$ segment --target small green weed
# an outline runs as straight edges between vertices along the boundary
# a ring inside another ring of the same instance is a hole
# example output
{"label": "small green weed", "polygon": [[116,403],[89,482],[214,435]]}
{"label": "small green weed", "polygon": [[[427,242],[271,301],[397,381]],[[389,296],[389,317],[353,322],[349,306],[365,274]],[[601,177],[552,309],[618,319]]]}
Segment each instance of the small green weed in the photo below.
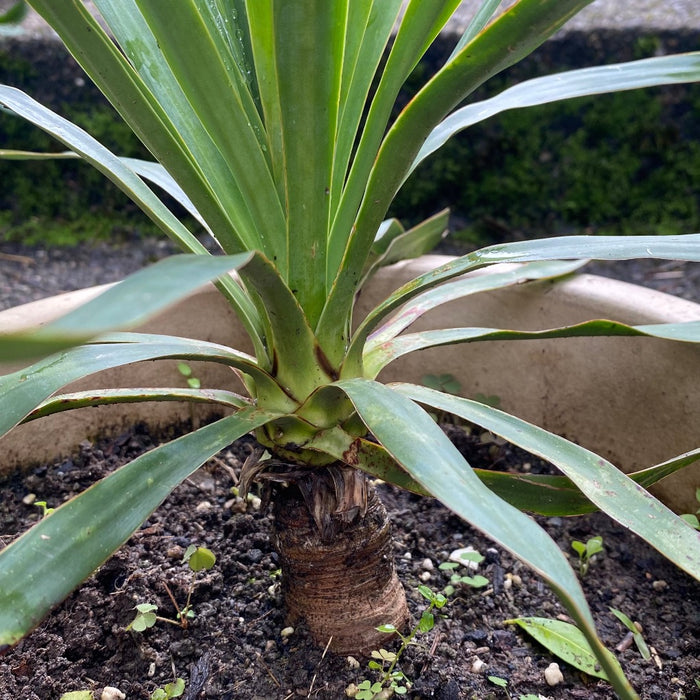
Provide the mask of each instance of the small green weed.
{"label": "small green weed", "polygon": [[419,592],[428,602],[428,606],[424,609],[418,622],[406,636],[392,625],[383,625],[375,628],[379,631],[398,636],[401,640],[401,645],[396,653],[382,648],[371,653],[372,658],[368,665],[369,669],[381,673],[380,680],[373,682],[365,679],[359,683],[357,692],[354,697],[358,700],[373,700],[387,689],[397,695],[405,695],[413,684],[397,666],[402,655],[410,645],[415,644],[418,635],[428,633],[434,628],[435,620],[434,611],[442,609],[447,603],[447,597],[440,593],[436,593],[427,586],[422,585],[417,588]]}
{"label": "small green weed", "polygon": [[185,681],[181,678],[177,678],[174,682],[168,683],[161,688],[156,688],[151,695],[149,700],[169,700],[173,698],[181,697],[184,693],[185,689]]}
{"label": "small green weed", "polygon": [[[185,552],[182,561],[187,563],[193,574],[188,590],[186,603],[184,607],[180,607],[166,582],[162,582],[176,611],[176,619],[158,616],[158,606],[151,603],[140,603],[135,606],[136,615],[126,629],[141,632],[155,625],[157,621],[165,622],[187,629],[189,622],[195,615],[191,602],[191,597],[196,585],[196,580],[195,576],[198,572],[211,569],[216,561],[215,555],[207,548],[190,545]],[[161,697],[178,697],[174,695]]]}
{"label": "small green weed", "polygon": [[600,535],[590,538],[584,543],[575,539],[571,545],[578,555],[579,559],[579,572],[582,577],[587,573],[593,556],[603,551],[603,539]]}
{"label": "small green weed", "polygon": [[[453,595],[457,586],[462,585],[474,588],[481,588],[489,584],[489,580],[483,576],[479,575],[472,576],[459,574],[455,572],[450,576],[450,583],[443,589],[443,593],[447,596]],[[467,565],[470,563],[479,564],[484,560],[484,556],[477,551],[463,551],[459,556],[462,562],[450,561],[441,563],[438,568],[444,571],[453,571],[461,565]]]}

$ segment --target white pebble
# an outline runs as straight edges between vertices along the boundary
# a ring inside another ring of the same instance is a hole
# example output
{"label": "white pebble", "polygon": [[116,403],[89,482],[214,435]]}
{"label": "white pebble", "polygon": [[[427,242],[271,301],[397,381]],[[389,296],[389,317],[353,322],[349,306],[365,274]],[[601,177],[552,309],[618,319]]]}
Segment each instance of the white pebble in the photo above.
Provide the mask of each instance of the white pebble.
{"label": "white pebble", "polygon": [[424,559],[421,566],[426,571],[430,571],[434,570],[434,565],[433,561],[429,558],[425,558],[427,559]]}
{"label": "white pebble", "polygon": [[544,674],[545,680],[550,687],[556,686],[564,680],[563,675],[557,663],[552,663],[545,669]]}
{"label": "white pebble", "polygon": [[104,688],[100,697],[100,700],[125,700],[126,696],[123,692],[114,687],[108,686]]}
{"label": "white pebble", "polygon": [[197,504],[196,509],[195,507],[196,512],[207,512],[211,510],[212,508],[212,504],[208,501],[204,500]]}
{"label": "white pebble", "polygon": [[668,587],[668,583],[664,580],[656,580],[652,582],[652,588],[656,591],[658,592],[663,590],[667,588]]}
{"label": "white pebble", "polygon": [[33,505],[36,500],[36,494],[32,493],[28,493],[22,500],[23,504],[28,505]]}
{"label": "white pebble", "polygon": [[419,575],[419,579],[424,582],[426,582],[430,580],[431,579],[431,575],[429,571],[424,571]]}
{"label": "white pebble", "polygon": [[345,695],[350,698],[355,698],[359,691],[358,686],[354,683],[350,683],[345,690]]}
{"label": "white pebble", "polygon": [[285,638],[289,637],[294,634],[295,630],[293,626],[289,626],[284,628],[283,628],[280,633],[281,637]]}
{"label": "white pebble", "polygon": [[449,560],[460,564],[466,567],[470,571],[476,571],[479,567],[479,563],[465,559],[462,555],[468,553],[473,553],[477,551],[471,546],[467,546],[465,547],[459,548],[452,551],[449,556]]}
{"label": "white pebble", "polygon": [[356,658],[352,656],[348,656],[346,660],[349,669],[356,670],[360,668],[360,663]]}
{"label": "white pebble", "polygon": [[475,657],[472,663],[471,670],[474,673],[482,673],[486,669],[487,665],[485,662],[478,657]]}
{"label": "white pebble", "polygon": [[[522,578],[517,574],[513,574],[509,572],[505,574],[506,581],[510,581],[511,585],[518,586],[522,585]],[[504,583],[505,585],[505,580]]]}
{"label": "white pebble", "polygon": [[412,555],[411,552],[406,552],[402,555],[402,559],[406,560],[410,560],[412,559]]}

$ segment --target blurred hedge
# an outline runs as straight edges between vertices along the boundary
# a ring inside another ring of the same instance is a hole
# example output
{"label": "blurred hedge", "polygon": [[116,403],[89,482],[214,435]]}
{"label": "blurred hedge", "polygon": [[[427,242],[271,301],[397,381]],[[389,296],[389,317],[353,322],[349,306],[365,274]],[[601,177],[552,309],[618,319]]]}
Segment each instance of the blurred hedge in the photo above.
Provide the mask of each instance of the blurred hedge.
{"label": "blurred hedge", "polygon": [[[452,206],[456,236],[473,243],[576,231],[628,233],[667,233],[700,231],[700,84],[585,98],[503,114],[463,132],[423,165],[405,185],[390,212],[407,223],[415,222],[445,206]],[[124,232],[135,236],[155,229],[118,189],[86,164],[71,161],[39,162],[0,161],[0,239],[65,243]],[[14,85],[76,122],[118,154],[148,158],[143,147],[58,44],[7,39],[0,46],[0,82]],[[482,99],[516,82],[555,71],[645,57],[656,54],[698,49],[700,32],[648,35],[610,32],[572,33],[546,43],[532,57],[489,82],[473,98]],[[3,147],[36,150],[61,150],[61,146],[41,131],[12,116],[0,113],[0,143]],[[429,76],[436,62],[452,49],[447,39],[435,47],[414,72],[403,100]]]}

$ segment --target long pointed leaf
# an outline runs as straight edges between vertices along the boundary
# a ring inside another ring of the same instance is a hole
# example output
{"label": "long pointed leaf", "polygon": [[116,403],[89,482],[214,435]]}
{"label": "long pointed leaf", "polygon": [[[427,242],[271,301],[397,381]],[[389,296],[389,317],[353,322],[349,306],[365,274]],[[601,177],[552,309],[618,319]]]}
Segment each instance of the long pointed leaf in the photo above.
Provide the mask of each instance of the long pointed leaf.
{"label": "long pointed leaf", "polygon": [[691,82],[700,80],[700,52],[690,53],[644,59],[632,62],[599,66],[555,74],[522,82],[487,100],[468,105],[456,111],[434,128],[421,148],[407,174],[413,172],[420,163],[446,143],[453,135],[470,126],[506,110],[534,106],[567,99],[660,85]]}
{"label": "long pointed leaf", "polygon": [[105,337],[102,342],[77,347],[49,357],[21,370],[0,377],[0,394],[3,398],[3,409],[0,413],[0,435],[6,433],[51,395],[71,382],[99,371],[122,366],[135,362],[158,359],[175,359],[212,361],[234,367],[253,377],[261,392],[265,393],[281,410],[293,410],[293,405],[271,377],[259,368],[254,358],[224,346],[202,341],[166,336],[122,333]]}
{"label": "long pointed leaf", "polygon": [[349,396],[369,430],[397,461],[421,484],[448,507],[523,561],[545,579],[562,601],[581,628],[620,696],[624,698],[637,697],[624,676],[609,661],[604,647],[597,636],[591,614],[577,578],[560,549],[533,520],[499,498],[483,485],[463,458],[429,416],[406,396],[386,386],[368,380],[352,379],[335,384]]}
{"label": "long pointed leaf", "polygon": [[[244,249],[240,236],[245,235],[247,224],[241,217],[247,212],[240,195],[235,204],[227,204],[227,197],[235,197],[236,189],[216,147],[190,118],[192,110],[174,89],[165,99],[159,88],[168,91],[173,81],[167,72],[159,69],[163,60],[150,63],[142,76],[136,73],[134,65],[139,63],[138,55],[130,56],[133,63],[129,62],[82,2],[54,2],[50,0],[31,0],[30,4],[50,24],[82,67],[154,156],[172,173],[177,173],[178,181],[229,253]],[[114,17],[109,17],[110,29],[120,35],[121,24],[131,25],[131,33],[121,37],[124,45],[146,51],[150,42],[156,43],[150,32],[144,30],[132,0],[120,0]],[[176,109],[167,113],[162,105],[169,104],[176,98],[180,98]],[[108,17],[107,0],[100,0],[100,13]],[[232,221],[229,217],[232,210],[239,215],[239,220]],[[200,134],[194,139],[187,137],[188,132]],[[194,152],[190,151],[194,144],[199,148]]]}
{"label": "long pointed leaf", "polygon": [[[377,155],[372,154],[372,170],[368,177],[364,173],[362,178],[364,195],[358,212],[353,207],[354,229],[344,221],[338,222],[340,234],[348,239],[342,272],[335,279],[317,331],[319,339],[325,344],[327,335],[336,338],[334,320],[347,314],[346,306],[351,305],[361,269],[371,246],[372,238],[420,148],[421,135],[426,136],[459,102],[491,76],[513,64],[531,52],[566,21],[592,0],[520,0],[508,9],[477,36],[431,79],[402,112],[387,133]],[[341,353],[345,350],[339,345],[331,351],[331,358],[335,361],[335,352]]]}
{"label": "long pointed leaf", "polygon": [[185,255],[171,256],[133,274],[74,311],[40,328],[15,334],[0,335],[0,360],[26,360],[51,351],[61,346],[66,347],[84,342],[102,333],[136,326],[182,298],[212,279],[246,263],[250,258],[250,253],[233,256],[191,256]]}
{"label": "long pointed leaf", "polygon": [[395,391],[414,400],[440,410],[448,411],[477,424],[532,453],[550,461],[574,482],[588,498],[611,517],[641,537],[678,566],[700,580],[700,533],[693,530],[664,505],[606,460],[590,451],[554,434],[484,404],[459,397],[447,395],[428,388],[405,384],[392,385]]}
{"label": "long pointed leaf", "polygon": [[485,275],[469,277],[441,285],[414,298],[368,338],[366,351],[370,350],[376,345],[392,339],[429,311],[445,303],[484,291],[492,291],[536,280],[550,279],[567,275],[585,265],[587,261],[550,261],[529,263],[517,268]]}
{"label": "long pointed leaf", "polygon": [[[232,61],[227,44],[207,14],[200,12],[193,0],[180,0],[176,3],[157,3],[134,0],[156,40],[156,47],[150,42],[151,52],[145,55],[145,48],[139,47],[139,58],[165,62],[199,121],[199,132],[194,139],[188,137],[188,144],[202,140],[201,131],[205,132],[213,139],[226,163],[253,221],[249,246],[261,249],[268,255],[276,254],[284,259],[285,230],[283,209],[275,189],[266,154],[264,129],[239,69]],[[109,5],[113,10],[108,17],[116,19],[115,3],[121,18],[125,12],[122,0],[117,3],[98,0],[98,6]],[[235,16],[225,17],[228,23],[240,21]],[[240,202],[230,216],[242,208]],[[137,37],[130,37],[131,41],[144,35],[142,30]]]}
{"label": "long pointed leaf", "polygon": [[659,338],[687,342],[700,343],[700,320],[682,323],[654,324],[631,326],[608,320],[592,320],[575,325],[539,331],[522,331],[488,328],[455,328],[425,331],[403,335],[380,343],[373,343],[368,349],[363,359],[365,376],[374,377],[391,362],[408,353],[433,347],[473,342],[498,340],[502,341],[602,336],[634,336]]}
{"label": "long pointed leaf", "polygon": [[148,387],[136,389],[111,389],[77,392],[55,396],[43,402],[22,421],[23,423],[57,413],[78,408],[112,405],[120,403],[135,403],[161,401],[186,401],[196,403],[216,404],[232,408],[242,408],[249,405],[249,401],[231,391],[207,389]]}
{"label": "long pointed leaf", "polygon": [[51,513],[0,553],[0,650],[16,643],[33,629],[52,608],[60,602],[126,541],[141,524],[162,502],[174,488],[207,460],[234,440],[272,419],[274,414],[248,408],[149,452],[116,471]]}
{"label": "long pointed leaf", "polygon": [[205,248],[180,222],[137,175],[120,159],[79,127],[40,104],[16,88],[0,85],[0,104],[49,133],[87,161],[111,180],[124,192],[170,237],[186,250],[199,253],[206,252]]}
{"label": "long pointed leaf", "polygon": [[347,354],[354,361],[364,345],[368,336],[389,313],[422,292],[467,272],[498,263],[520,263],[533,261],[566,259],[571,260],[591,259],[604,260],[622,260],[638,258],[654,258],[700,262],[700,233],[677,236],[571,236],[493,245],[452,260],[403,285],[367,315],[353,337],[352,346]]}

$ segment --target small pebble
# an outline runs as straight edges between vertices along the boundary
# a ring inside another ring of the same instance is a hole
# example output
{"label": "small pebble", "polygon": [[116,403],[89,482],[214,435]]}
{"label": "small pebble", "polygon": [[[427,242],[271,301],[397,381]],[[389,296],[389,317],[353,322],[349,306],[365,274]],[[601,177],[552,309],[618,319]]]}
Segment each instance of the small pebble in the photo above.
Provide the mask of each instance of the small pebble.
{"label": "small pebble", "polygon": [[207,512],[211,510],[212,506],[210,502],[205,500],[198,503],[195,509],[198,512]]}
{"label": "small pebble", "polygon": [[295,630],[293,626],[289,626],[284,628],[283,628],[280,633],[281,637],[283,638],[287,638],[294,634]]}
{"label": "small pebble", "polygon": [[402,559],[409,560],[413,559],[412,558],[412,556],[411,552],[406,552],[402,555]]}
{"label": "small pebble", "polygon": [[449,560],[456,562],[466,567],[470,571],[475,571],[479,568],[479,564],[476,562],[467,560],[462,557],[463,554],[477,552],[471,545],[453,550],[449,556]]}
{"label": "small pebble", "polygon": [[26,505],[32,505],[35,503],[36,499],[36,494],[32,493],[28,493],[22,500],[22,503]]}
{"label": "small pebble", "polygon": [[545,669],[544,674],[545,680],[550,687],[555,686],[563,682],[564,678],[562,673],[557,663],[552,663]]}
{"label": "small pebble", "polygon": [[347,662],[348,668],[352,670],[356,670],[360,668],[360,663],[356,658],[352,656],[348,656],[346,660]]}
{"label": "small pebble", "polygon": [[425,558],[427,559],[424,559],[421,565],[424,570],[427,571],[433,571],[434,569],[434,564],[430,558]]}
{"label": "small pebble", "polygon": [[668,583],[664,580],[656,580],[652,582],[652,588],[656,591],[658,592],[663,590],[667,588],[668,587]]}
{"label": "small pebble", "polygon": [[429,571],[424,571],[419,575],[419,579],[424,582],[426,582],[430,580],[431,579],[431,575]]}
{"label": "small pebble", "polygon": [[178,560],[182,559],[184,551],[181,547],[177,545],[173,545],[166,550],[166,555],[169,559]]}
{"label": "small pebble", "polygon": [[510,581],[511,585],[518,586],[522,585],[522,581],[521,577],[517,574],[513,574],[509,572],[505,574],[506,581],[504,581],[504,586],[507,581]]}
{"label": "small pebble", "polygon": [[350,683],[345,690],[345,695],[350,698],[355,698],[359,691],[358,686],[354,683]]}
{"label": "small pebble", "polygon": [[484,661],[477,657],[475,657],[472,663],[471,670],[474,673],[482,673],[486,669],[487,665]]}
{"label": "small pebble", "polygon": [[108,686],[104,688],[100,697],[100,700],[125,700],[126,696],[123,692],[114,687]]}

